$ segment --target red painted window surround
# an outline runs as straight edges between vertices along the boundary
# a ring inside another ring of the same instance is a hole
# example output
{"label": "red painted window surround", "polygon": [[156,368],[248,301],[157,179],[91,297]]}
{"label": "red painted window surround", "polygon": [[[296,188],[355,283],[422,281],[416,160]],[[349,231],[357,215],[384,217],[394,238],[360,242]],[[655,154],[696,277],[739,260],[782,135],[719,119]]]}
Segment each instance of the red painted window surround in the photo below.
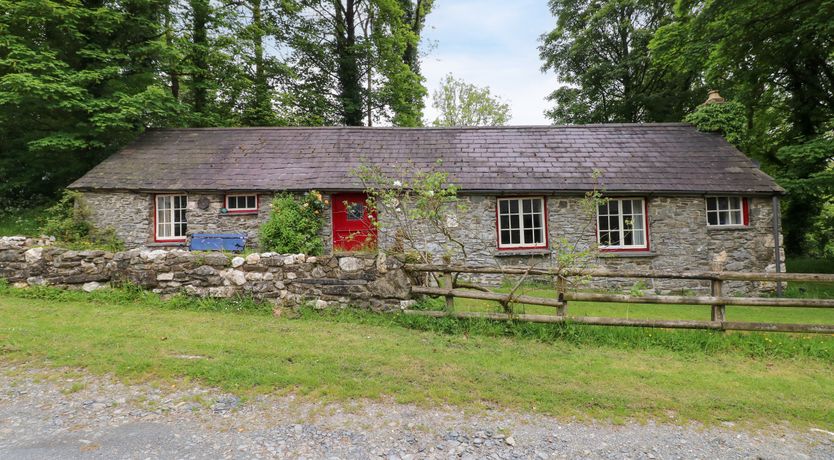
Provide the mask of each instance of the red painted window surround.
{"label": "red painted window surround", "polygon": [[[636,198],[642,198],[644,205],[644,220],[646,244],[646,248],[599,248],[600,252],[610,253],[629,252],[650,252],[651,249],[649,221],[648,217],[649,215],[649,200],[644,197],[633,197]],[[599,244],[598,214],[595,218],[595,232],[597,240],[597,244]]]}
{"label": "red painted window surround", "polygon": [[154,218],[153,220],[154,224],[153,229],[153,238],[155,243],[181,243],[187,241],[187,237],[183,237],[174,239],[158,239],[157,235],[158,229],[158,225],[157,221],[158,219],[157,204],[158,202],[157,197],[161,196],[170,195],[176,195],[174,194],[154,194],[153,197],[153,214]]}
{"label": "red painted window surround", "polygon": [[[224,198],[224,206],[226,209],[228,214],[245,213],[255,213],[259,211],[259,194],[254,194],[234,193],[226,194]],[[236,210],[229,209],[229,198],[232,196],[252,196],[253,194],[255,197],[255,208],[235,209]]]}
{"label": "red painted window surround", "polygon": [[[504,196],[496,197],[495,202],[495,219],[496,241],[496,248],[500,251],[504,251],[508,252],[530,250],[545,249],[549,249],[548,215],[547,200],[547,196],[525,196]],[[543,245],[539,245],[518,247],[502,248],[500,244],[499,211],[499,206],[498,201],[501,199],[522,199],[525,198],[542,198],[543,214],[543,223],[544,241]]]}
{"label": "red painted window surround", "polygon": [[[742,226],[747,227],[750,225],[750,209],[749,198],[745,197],[741,197],[742,215]],[[714,229],[720,229],[727,226],[715,225],[708,225],[709,228]],[[738,225],[729,226],[730,227],[738,227]],[[706,198],[714,197],[715,196],[710,196]]]}
{"label": "red painted window surround", "polygon": [[750,222],[749,213],[749,202],[748,198],[742,198],[742,217],[743,225],[745,226],[749,226]]}

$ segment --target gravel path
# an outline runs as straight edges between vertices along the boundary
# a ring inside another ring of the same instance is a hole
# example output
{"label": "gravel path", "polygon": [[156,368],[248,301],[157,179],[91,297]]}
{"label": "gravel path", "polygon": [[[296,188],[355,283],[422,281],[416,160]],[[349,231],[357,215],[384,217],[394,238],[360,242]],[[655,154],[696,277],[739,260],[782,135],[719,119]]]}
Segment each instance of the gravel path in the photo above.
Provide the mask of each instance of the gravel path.
{"label": "gravel path", "polygon": [[288,396],[260,397],[242,402],[236,397],[210,389],[181,384],[172,388],[159,388],[145,384],[127,385],[81,372],[37,369],[26,366],[5,366],[0,384],[0,458],[20,459],[71,458],[195,458],[419,459],[480,458],[507,459],[591,458],[704,459],[729,458],[834,458],[834,434],[821,431],[797,432],[779,428],[760,434],[747,433],[731,427],[705,429],[693,424],[688,426],[590,423],[570,422],[554,418],[496,411],[463,414],[450,407],[428,409],[392,403],[376,402],[315,404]]}

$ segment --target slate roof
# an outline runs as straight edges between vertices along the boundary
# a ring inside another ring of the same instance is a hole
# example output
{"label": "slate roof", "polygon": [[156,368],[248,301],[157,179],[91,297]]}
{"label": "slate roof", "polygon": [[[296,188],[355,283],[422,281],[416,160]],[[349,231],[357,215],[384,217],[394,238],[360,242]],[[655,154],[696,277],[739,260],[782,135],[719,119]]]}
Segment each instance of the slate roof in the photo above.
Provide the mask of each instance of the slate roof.
{"label": "slate roof", "polygon": [[440,159],[452,182],[464,191],[504,193],[523,192],[579,192],[594,187],[593,170],[600,170],[603,175],[600,181],[608,192],[659,193],[722,193],[772,194],[784,191],[749,159],[718,135],[702,133],[687,124],[607,124],[595,125],[468,128],[364,128],[360,127],[159,129],[150,130],[69,186],[76,189],[167,191],[188,190],[192,191],[359,190],[363,187],[349,172],[362,163],[378,165],[390,172],[411,166],[428,170]]}

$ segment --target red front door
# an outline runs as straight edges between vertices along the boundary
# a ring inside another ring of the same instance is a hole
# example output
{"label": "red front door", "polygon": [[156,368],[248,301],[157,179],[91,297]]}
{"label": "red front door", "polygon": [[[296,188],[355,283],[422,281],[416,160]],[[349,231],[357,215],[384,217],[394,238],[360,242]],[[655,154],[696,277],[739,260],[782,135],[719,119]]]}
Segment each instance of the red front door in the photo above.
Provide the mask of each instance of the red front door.
{"label": "red front door", "polygon": [[375,214],[369,210],[367,203],[367,196],[363,193],[341,193],[332,195],[332,211],[333,245],[334,251],[351,251],[374,248],[376,244]]}

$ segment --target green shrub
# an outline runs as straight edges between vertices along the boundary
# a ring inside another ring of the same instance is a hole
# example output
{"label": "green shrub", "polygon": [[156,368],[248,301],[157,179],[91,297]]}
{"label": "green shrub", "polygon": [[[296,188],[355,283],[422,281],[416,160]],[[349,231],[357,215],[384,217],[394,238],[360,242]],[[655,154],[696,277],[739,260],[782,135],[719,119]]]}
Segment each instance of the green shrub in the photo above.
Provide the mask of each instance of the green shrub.
{"label": "green shrub", "polygon": [[260,231],[260,244],[264,250],[281,253],[302,253],[310,255],[318,255],[322,253],[324,248],[320,233],[323,226],[322,214],[325,204],[321,194],[313,190],[300,197],[285,192],[273,200],[271,213],[268,221],[263,224]]}
{"label": "green shrub", "polygon": [[91,223],[89,210],[81,194],[77,192],[66,190],[59,201],[54,205],[46,210],[46,220],[41,230],[43,234],[55,237],[57,242],[65,247],[82,249],[99,248],[114,251],[123,250],[123,244],[118,238],[112,228],[102,230],[97,228]]}

